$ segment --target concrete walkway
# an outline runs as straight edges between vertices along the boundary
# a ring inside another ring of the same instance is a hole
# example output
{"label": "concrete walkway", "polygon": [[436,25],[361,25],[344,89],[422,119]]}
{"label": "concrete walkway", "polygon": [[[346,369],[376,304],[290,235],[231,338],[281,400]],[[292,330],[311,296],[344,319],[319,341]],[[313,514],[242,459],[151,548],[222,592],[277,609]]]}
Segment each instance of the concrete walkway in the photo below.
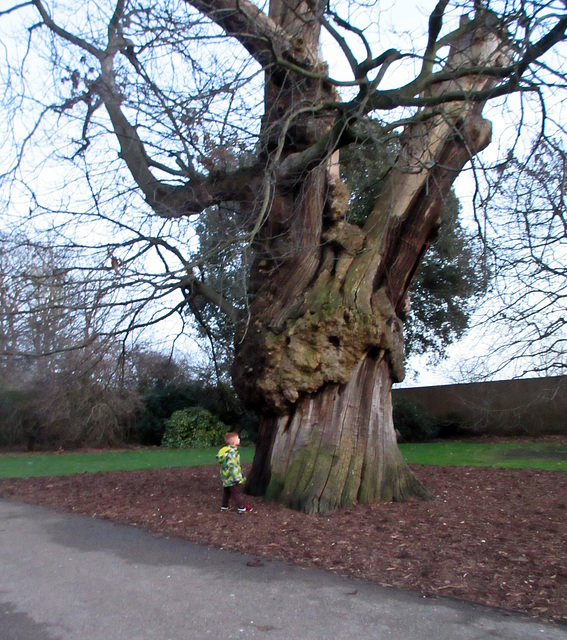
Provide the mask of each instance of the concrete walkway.
{"label": "concrete walkway", "polygon": [[567,640],[567,628],[447,599],[427,599],[415,593],[381,587],[319,571],[301,569],[273,561],[256,559],[171,539],[157,537],[137,529],[90,518],[56,513],[45,509],[0,500],[0,640],[189,640],[224,639],[307,640],[487,640]]}

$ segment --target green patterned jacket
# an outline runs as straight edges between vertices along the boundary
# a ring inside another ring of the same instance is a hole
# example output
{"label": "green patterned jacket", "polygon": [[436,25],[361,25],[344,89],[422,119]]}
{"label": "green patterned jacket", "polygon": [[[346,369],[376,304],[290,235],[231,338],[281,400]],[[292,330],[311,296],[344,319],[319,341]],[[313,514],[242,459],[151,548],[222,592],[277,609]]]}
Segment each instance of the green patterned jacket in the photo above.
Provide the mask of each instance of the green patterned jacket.
{"label": "green patterned jacket", "polygon": [[221,480],[224,487],[229,487],[244,481],[244,479],[242,472],[239,452],[237,447],[230,445],[228,445],[220,449],[216,457],[217,460],[221,466],[220,471]]}

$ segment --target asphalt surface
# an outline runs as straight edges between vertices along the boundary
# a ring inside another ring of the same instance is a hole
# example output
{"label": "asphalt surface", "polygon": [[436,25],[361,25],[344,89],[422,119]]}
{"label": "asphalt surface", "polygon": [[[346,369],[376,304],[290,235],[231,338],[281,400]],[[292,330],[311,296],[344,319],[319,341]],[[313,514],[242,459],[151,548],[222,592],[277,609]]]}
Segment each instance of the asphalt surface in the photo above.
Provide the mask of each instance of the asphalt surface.
{"label": "asphalt surface", "polygon": [[0,500],[0,640],[204,640],[210,638],[284,640],[414,640],[567,640],[567,627],[544,624],[536,620],[454,600],[425,598],[418,593],[386,588],[320,571],[302,569],[281,563],[208,548],[176,539],[160,538],[137,528]]}

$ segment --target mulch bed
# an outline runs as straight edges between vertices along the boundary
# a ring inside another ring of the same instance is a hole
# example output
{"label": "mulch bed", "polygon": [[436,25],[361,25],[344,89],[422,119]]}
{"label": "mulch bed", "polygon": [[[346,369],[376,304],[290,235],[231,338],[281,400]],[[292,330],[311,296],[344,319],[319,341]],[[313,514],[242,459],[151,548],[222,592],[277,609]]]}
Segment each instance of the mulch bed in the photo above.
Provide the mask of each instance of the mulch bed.
{"label": "mulch bed", "polygon": [[274,558],[305,566],[323,569],[385,585],[413,589],[431,596],[451,596],[567,624],[567,473],[530,470],[413,466],[414,473],[439,497],[436,501],[363,505],[326,515],[304,515],[254,497],[249,502],[255,509],[250,514],[220,513],[221,491],[217,466],[118,472],[0,481],[0,497],[111,520],[117,523],[138,526],[161,535],[178,537],[197,543],[250,554],[257,563],[263,558]]}

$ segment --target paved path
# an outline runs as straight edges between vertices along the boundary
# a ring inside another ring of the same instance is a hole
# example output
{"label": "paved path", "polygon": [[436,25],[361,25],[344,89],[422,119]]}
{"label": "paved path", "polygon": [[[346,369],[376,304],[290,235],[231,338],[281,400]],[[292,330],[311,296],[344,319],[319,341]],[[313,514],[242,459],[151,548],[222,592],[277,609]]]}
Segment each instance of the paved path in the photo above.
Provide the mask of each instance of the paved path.
{"label": "paved path", "polygon": [[0,640],[204,640],[208,639],[323,640],[488,640],[567,640],[567,629],[473,605],[459,603],[449,599],[427,599],[415,593],[381,587],[319,571],[305,570],[274,561],[256,562],[254,558],[211,549],[178,540],[157,537],[135,528],[0,500]]}

